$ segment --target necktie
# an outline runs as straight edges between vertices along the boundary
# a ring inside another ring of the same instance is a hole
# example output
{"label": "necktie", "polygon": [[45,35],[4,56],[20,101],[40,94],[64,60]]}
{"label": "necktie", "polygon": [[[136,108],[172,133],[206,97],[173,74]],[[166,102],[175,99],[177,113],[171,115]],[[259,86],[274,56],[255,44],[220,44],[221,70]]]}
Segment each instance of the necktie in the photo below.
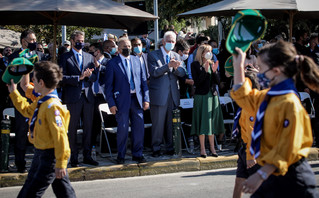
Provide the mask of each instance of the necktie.
{"label": "necktie", "polygon": [[166,63],[168,64],[170,62],[170,58],[169,55],[166,55]]}
{"label": "necktie", "polygon": [[94,87],[93,87],[95,95],[96,94],[100,93],[99,92],[99,79],[100,71],[98,71],[97,79],[94,83]]}
{"label": "necktie", "polygon": [[128,59],[125,59],[125,65],[127,73],[128,78],[130,83],[130,89],[133,90],[135,89],[135,86],[133,80],[133,76],[131,70],[130,64]]}
{"label": "necktie", "polygon": [[82,70],[82,66],[83,68],[82,61],[82,55],[79,53],[77,53],[77,61],[80,67],[81,72]]}
{"label": "necktie", "polygon": [[37,104],[37,108],[35,110],[31,120],[30,125],[31,138],[33,138],[33,135],[35,123],[37,119],[38,112],[40,105],[46,101],[51,98],[58,98],[57,96],[53,94],[50,94],[43,97],[43,98],[39,100]]}
{"label": "necktie", "polygon": [[270,97],[275,96],[283,95],[291,93],[295,93],[299,98],[299,96],[298,92],[294,85],[294,81],[290,78],[272,87],[267,93],[264,100],[261,104],[258,110],[256,117],[256,119],[253,132],[252,133],[252,138],[251,142],[250,153],[255,156],[255,160],[259,157],[260,153],[260,145],[263,126],[263,120],[266,109],[269,101],[270,101]]}

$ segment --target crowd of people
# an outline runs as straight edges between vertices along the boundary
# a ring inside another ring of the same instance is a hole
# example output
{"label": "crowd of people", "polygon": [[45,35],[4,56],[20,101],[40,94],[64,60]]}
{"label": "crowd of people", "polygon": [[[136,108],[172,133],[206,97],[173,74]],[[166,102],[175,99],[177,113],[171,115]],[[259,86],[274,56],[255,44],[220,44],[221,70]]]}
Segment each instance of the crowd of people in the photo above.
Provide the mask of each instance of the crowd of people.
{"label": "crowd of people", "polygon": [[[219,42],[215,39],[201,33],[196,36],[195,43],[192,47],[187,42],[191,35],[184,28],[178,34],[171,25],[161,32],[162,37],[157,50],[150,50],[151,44],[147,34],[130,39],[127,34],[123,35],[118,39],[113,35],[108,36],[108,40],[102,42],[85,45],[85,34],[81,31],[74,31],[70,37],[70,41],[64,41],[57,51],[57,63],[62,68],[63,76],[56,89],[57,95],[66,106],[70,114],[70,121],[68,127],[68,142],[70,146],[70,167],[79,167],[79,153],[77,143],[77,130],[79,125],[83,128],[82,143],[83,163],[96,166],[99,164],[91,155],[92,146],[96,146],[101,121],[98,106],[103,103],[107,103],[111,112],[115,116],[117,123],[117,164],[124,164],[127,146],[129,127],[131,131],[131,144],[132,160],[139,163],[146,162],[143,152],[144,146],[144,111],[150,110],[152,124],[151,141],[152,157],[156,158],[162,155],[174,155],[172,119],[172,111],[179,107],[181,98],[194,98],[194,104],[192,116],[192,125],[188,139],[199,140],[200,157],[207,158],[205,136],[209,141],[209,156],[218,157],[214,141],[216,135],[217,142],[222,142],[225,138],[225,129],[223,121],[223,111],[218,97],[230,93],[241,108],[244,104],[250,103],[249,98],[243,99],[244,94],[251,90],[251,85],[261,90],[268,88],[268,84],[263,81],[259,84],[257,77],[257,72],[268,72],[258,59],[266,53],[268,57],[274,53],[270,50],[280,49],[282,44],[295,52],[303,61],[305,57],[309,57],[319,66],[319,49],[318,34],[311,34],[309,38],[307,31],[298,31],[295,35],[296,40],[293,45],[286,42],[279,36],[268,41],[258,40],[253,43],[245,55],[238,49],[239,57],[235,56],[234,64],[238,64],[248,78],[249,82],[237,76],[242,75],[241,71],[235,70],[235,79],[224,68],[227,59],[232,55],[226,50],[224,39]],[[45,54],[42,43],[36,43],[36,34],[31,30],[25,30],[21,35],[21,48],[14,50],[9,47],[3,49],[0,64],[1,75],[12,60],[18,57],[21,50],[28,49],[38,56],[40,62],[53,60],[54,45],[48,44],[49,53]],[[240,158],[243,164],[243,172],[238,171],[234,193],[240,197],[242,186],[246,185],[244,192],[250,192],[257,189],[255,180],[251,179],[244,184],[243,178],[247,178],[260,168],[256,165],[256,161],[249,153],[251,139],[242,132],[241,138],[243,142]],[[29,124],[26,118],[17,108],[15,112],[15,130],[16,136],[15,151],[15,163],[18,172],[26,172],[25,156]],[[318,120],[319,114],[318,108],[319,96],[305,80],[310,78],[299,73],[296,79],[297,92],[307,92],[313,97],[317,117],[313,121],[315,146],[319,146]],[[241,119],[247,118],[238,122],[242,131],[247,131],[251,133],[257,110],[252,105],[251,109],[242,108]],[[273,171],[279,174],[287,172],[287,166],[278,164],[276,171],[271,165],[261,173],[267,172],[266,180]],[[17,89],[22,96],[26,96],[26,88],[32,85],[28,77],[24,77]],[[4,108],[12,106],[8,91],[1,95],[1,112]],[[275,164],[276,156],[259,156],[264,159],[263,164]],[[288,69],[288,63],[281,62],[287,69],[281,73],[285,76],[292,77],[297,73]],[[250,173],[244,172],[253,166],[255,170]],[[271,65],[276,63],[269,59],[262,61],[267,62]],[[7,90],[6,85],[2,82],[2,90]],[[266,116],[264,123],[270,122]],[[265,128],[265,134],[271,129]],[[275,76],[269,83],[274,83]],[[309,141],[306,146],[312,146]],[[254,102],[259,105],[259,100]],[[165,150],[162,150],[164,142]]]}

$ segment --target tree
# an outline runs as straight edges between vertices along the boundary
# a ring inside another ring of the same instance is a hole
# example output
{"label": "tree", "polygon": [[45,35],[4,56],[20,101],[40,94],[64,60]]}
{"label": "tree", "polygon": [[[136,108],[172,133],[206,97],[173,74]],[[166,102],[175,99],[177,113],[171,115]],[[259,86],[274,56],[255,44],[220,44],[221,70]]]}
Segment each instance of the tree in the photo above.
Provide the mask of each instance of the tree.
{"label": "tree", "polygon": [[[25,30],[26,29],[32,29],[35,33],[37,38],[37,42],[48,43],[52,42],[53,36],[53,25],[8,25],[3,27],[17,32],[21,32]],[[67,38],[69,41],[69,37],[71,33],[75,30],[80,30],[84,32],[85,32],[85,36],[86,42],[90,42],[90,41],[94,35],[100,35],[103,30],[102,28],[85,27],[75,26],[67,26]],[[58,26],[57,29],[57,39],[58,43],[62,43],[61,42],[62,37],[61,26]]]}

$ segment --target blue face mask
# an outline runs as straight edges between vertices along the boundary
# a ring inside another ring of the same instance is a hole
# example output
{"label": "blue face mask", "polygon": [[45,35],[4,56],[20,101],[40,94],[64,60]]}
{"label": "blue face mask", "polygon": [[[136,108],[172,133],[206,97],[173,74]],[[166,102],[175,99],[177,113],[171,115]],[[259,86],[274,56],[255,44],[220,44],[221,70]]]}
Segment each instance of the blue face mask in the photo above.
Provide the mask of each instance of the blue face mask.
{"label": "blue face mask", "polygon": [[112,49],[110,53],[112,55],[114,55],[116,52],[117,51],[115,47],[113,48]]}
{"label": "blue face mask", "polygon": [[175,44],[173,43],[166,43],[165,45],[165,49],[168,51],[172,51],[174,48]]}
{"label": "blue face mask", "polygon": [[270,85],[271,80],[267,78],[265,74],[269,71],[271,70],[269,69],[267,70],[263,73],[258,73],[257,75],[258,81],[262,89],[270,88],[269,87],[269,83]]}
{"label": "blue face mask", "polygon": [[259,44],[258,45],[258,49],[261,49],[263,46],[263,44],[261,43]]}
{"label": "blue face mask", "polygon": [[133,48],[134,52],[134,53],[139,54],[142,52],[142,47],[138,46],[139,47],[135,47]]}
{"label": "blue face mask", "polygon": [[144,46],[142,49],[142,52],[146,53],[144,52],[146,52],[146,48]]}
{"label": "blue face mask", "polygon": [[219,49],[217,48],[213,48],[212,52],[214,53],[212,54],[218,55],[219,53]]}
{"label": "blue face mask", "polygon": [[75,44],[75,48],[79,50],[83,49],[85,44],[80,42],[76,42]]}

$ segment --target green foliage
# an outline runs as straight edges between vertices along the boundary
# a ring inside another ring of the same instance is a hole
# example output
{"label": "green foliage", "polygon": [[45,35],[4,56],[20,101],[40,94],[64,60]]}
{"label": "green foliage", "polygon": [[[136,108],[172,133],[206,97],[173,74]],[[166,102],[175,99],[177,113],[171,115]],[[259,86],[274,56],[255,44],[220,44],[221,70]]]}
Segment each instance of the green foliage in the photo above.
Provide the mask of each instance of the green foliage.
{"label": "green foliage", "polygon": [[[53,41],[53,25],[8,25],[3,27],[17,32],[21,32],[25,30],[26,29],[31,29],[35,32],[37,39],[38,42],[49,43]],[[85,32],[85,36],[86,42],[90,42],[93,36],[96,35],[100,35],[103,30],[102,28],[83,27],[77,26],[67,26],[67,38],[69,41],[69,37],[71,33],[75,30],[80,30],[84,32]],[[62,38],[61,26],[57,26],[57,39],[58,43],[60,43]]]}
{"label": "green foliage", "polygon": [[207,30],[202,31],[202,33],[206,34],[204,35],[211,37],[209,38],[217,41],[218,41],[218,26],[209,26]]}

